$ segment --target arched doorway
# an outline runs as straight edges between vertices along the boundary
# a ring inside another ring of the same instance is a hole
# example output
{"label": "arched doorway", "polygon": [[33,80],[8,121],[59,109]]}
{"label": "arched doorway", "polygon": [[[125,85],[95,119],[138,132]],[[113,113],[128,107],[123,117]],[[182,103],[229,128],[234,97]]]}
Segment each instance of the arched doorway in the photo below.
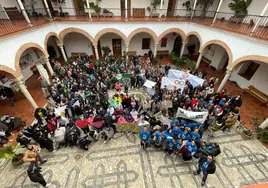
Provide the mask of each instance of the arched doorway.
{"label": "arched doorway", "polygon": [[90,40],[88,40],[88,38],[82,34],[74,32],[66,34],[63,40],[64,47],[67,57],[78,57],[78,55],[84,56],[87,55],[92,57],[95,56],[94,52],[94,48]]}
{"label": "arched doorway", "polygon": [[98,46],[99,57],[103,57],[111,51],[115,58],[121,57],[126,49],[127,38],[126,37],[121,31],[114,29],[108,28],[103,30],[102,30],[97,33],[94,39]]}
{"label": "arched doorway", "polygon": [[186,46],[186,50],[185,50],[187,55],[191,57],[194,57],[195,61],[197,59],[200,47],[201,47],[200,44],[199,38],[195,35],[190,35],[187,37],[188,41],[188,42]]}
{"label": "arched doorway", "polygon": [[48,92],[45,93],[43,88],[45,83],[49,84],[50,82],[50,77],[48,68],[45,61],[45,58],[47,55],[44,50],[40,47],[36,46],[36,47],[32,46],[34,47],[28,46],[30,47],[23,50],[18,58],[18,62],[19,70],[27,87],[27,89],[35,102],[36,102],[38,106],[44,106],[46,103],[46,97],[48,96]]}
{"label": "arched doorway", "polygon": [[182,45],[182,38],[179,36],[178,35],[175,39],[172,52],[176,53],[175,54],[179,56],[181,51]]}
{"label": "arched doorway", "polygon": [[144,60],[146,60],[147,56],[149,51],[152,51],[155,57],[157,55],[157,51],[158,39],[155,33],[151,30],[147,28],[140,28],[131,32],[129,36],[128,35],[129,49],[129,53],[130,57],[134,55],[137,55],[144,56]]}

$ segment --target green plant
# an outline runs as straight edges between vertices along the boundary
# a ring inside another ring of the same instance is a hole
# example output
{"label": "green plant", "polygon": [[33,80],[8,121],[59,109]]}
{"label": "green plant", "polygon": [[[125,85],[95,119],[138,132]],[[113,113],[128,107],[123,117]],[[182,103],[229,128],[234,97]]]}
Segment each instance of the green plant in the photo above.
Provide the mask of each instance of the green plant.
{"label": "green plant", "polygon": [[108,56],[111,51],[112,50],[108,47],[110,46],[104,46],[102,47],[103,55],[104,57]]}
{"label": "green plant", "polygon": [[228,4],[230,5],[228,5],[231,10],[235,12],[234,15],[235,17],[240,18],[244,18],[247,14],[248,13],[247,9],[251,3],[253,1],[251,0],[231,0],[234,1]]}
{"label": "green plant", "polygon": [[185,57],[180,58],[179,56],[178,56],[173,52],[170,53],[170,57],[171,59],[173,64],[175,64],[178,68],[182,66],[187,63],[187,58]]}
{"label": "green plant", "polygon": [[196,61],[193,61],[188,59],[186,63],[188,67],[191,71],[194,71],[196,66]]}
{"label": "green plant", "polygon": [[157,57],[154,57],[152,61],[152,64],[156,66],[157,65],[159,61],[158,61]]}
{"label": "green plant", "polygon": [[99,60],[95,60],[94,59],[93,64],[95,67],[99,67],[101,63],[101,61]]}
{"label": "green plant", "polygon": [[103,9],[103,13],[107,13],[105,14],[110,13],[111,13],[109,10],[105,9]]}
{"label": "green plant", "polygon": [[98,2],[96,5],[94,2],[90,2],[89,4],[90,8],[94,10],[96,13],[100,13],[101,11],[101,7],[98,6]]}
{"label": "green plant", "polygon": [[0,148],[0,158],[11,159],[13,159],[17,157],[17,153],[16,153],[19,148],[21,148],[21,146],[19,145],[13,145],[9,144],[5,146]]}
{"label": "green plant", "polygon": [[156,10],[156,8],[159,4],[160,6],[161,0],[152,0],[151,3],[152,9],[155,10]]}
{"label": "green plant", "polygon": [[[200,5],[202,9],[201,16],[201,17],[205,17],[207,9],[211,6],[213,5],[214,1],[215,0],[198,0],[196,6]],[[192,8],[194,4],[194,0],[189,0],[184,3],[182,5],[186,7],[187,11],[192,11]]]}
{"label": "green plant", "polygon": [[62,8],[62,4],[66,3],[65,2],[65,0],[50,0],[54,3],[57,4],[58,8],[59,7],[61,17],[63,15],[62,12],[63,14]]}

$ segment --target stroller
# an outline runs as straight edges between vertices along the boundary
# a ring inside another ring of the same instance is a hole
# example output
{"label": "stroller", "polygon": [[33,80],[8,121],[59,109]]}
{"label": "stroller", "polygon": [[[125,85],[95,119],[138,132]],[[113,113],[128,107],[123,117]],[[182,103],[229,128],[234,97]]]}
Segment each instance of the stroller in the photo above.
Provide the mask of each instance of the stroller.
{"label": "stroller", "polygon": [[78,140],[80,135],[80,131],[78,127],[74,124],[70,123],[71,124],[67,124],[66,139],[66,147],[67,145],[74,146],[75,146]]}
{"label": "stroller", "polygon": [[10,116],[11,115],[5,115],[1,117],[0,121],[5,124],[7,125],[10,130],[18,130],[22,127],[25,126],[26,123],[19,118]]}
{"label": "stroller", "polygon": [[81,137],[78,139],[78,145],[81,149],[88,150],[88,146],[93,140],[93,138],[88,135],[85,135]]}

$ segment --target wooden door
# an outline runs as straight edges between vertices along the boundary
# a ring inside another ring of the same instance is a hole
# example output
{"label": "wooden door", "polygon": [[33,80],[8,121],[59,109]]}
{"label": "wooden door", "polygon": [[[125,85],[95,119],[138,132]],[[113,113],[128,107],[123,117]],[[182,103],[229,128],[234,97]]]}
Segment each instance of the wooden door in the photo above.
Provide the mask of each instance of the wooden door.
{"label": "wooden door", "polygon": [[81,16],[85,15],[85,13],[84,4],[82,0],[73,0],[76,14],[77,16]]}
{"label": "wooden door", "polygon": [[125,19],[125,0],[121,0],[121,17],[124,17]]}
{"label": "wooden door", "polygon": [[180,55],[180,53],[182,45],[182,40],[180,36],[177,36],[174,43],[173,50],[173,51],[176,55]]}
{"label": "wooden door", "polygon": [[102,59],[102,53],[100,41],[99,39],[97,49],[98,49],[99,59]]}
{"label": "wooden door", "polygon": [[116,57],[120,57],[122,54],[121,43],[121,39],[112,39],[113,53],[114,56]]}
{"label": "wooden door", "polygon": [[127,9],[128,18],[131,17],[131,0],[128,0]]}
{"label": "wooden door", "polygon": [[174,16],[174,12],[176,4],[176,0],[169,0],[167,10],[167,17],[173,17]]}

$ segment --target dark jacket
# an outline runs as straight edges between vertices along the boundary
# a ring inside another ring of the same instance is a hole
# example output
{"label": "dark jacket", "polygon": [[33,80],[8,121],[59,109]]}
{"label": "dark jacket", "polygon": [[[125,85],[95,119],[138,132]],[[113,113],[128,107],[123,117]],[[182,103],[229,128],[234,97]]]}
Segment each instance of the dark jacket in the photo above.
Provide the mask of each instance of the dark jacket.
{"label": "dark jacket", "polygon": [[[213,160],[209,166],[208,165],[207,172],[209,174],[214,174],[216,170],[216,166],[214,160]],[[202,166],[207,160],[207,156],[206,155],[202,155],[199,160],[199,166]]]}

